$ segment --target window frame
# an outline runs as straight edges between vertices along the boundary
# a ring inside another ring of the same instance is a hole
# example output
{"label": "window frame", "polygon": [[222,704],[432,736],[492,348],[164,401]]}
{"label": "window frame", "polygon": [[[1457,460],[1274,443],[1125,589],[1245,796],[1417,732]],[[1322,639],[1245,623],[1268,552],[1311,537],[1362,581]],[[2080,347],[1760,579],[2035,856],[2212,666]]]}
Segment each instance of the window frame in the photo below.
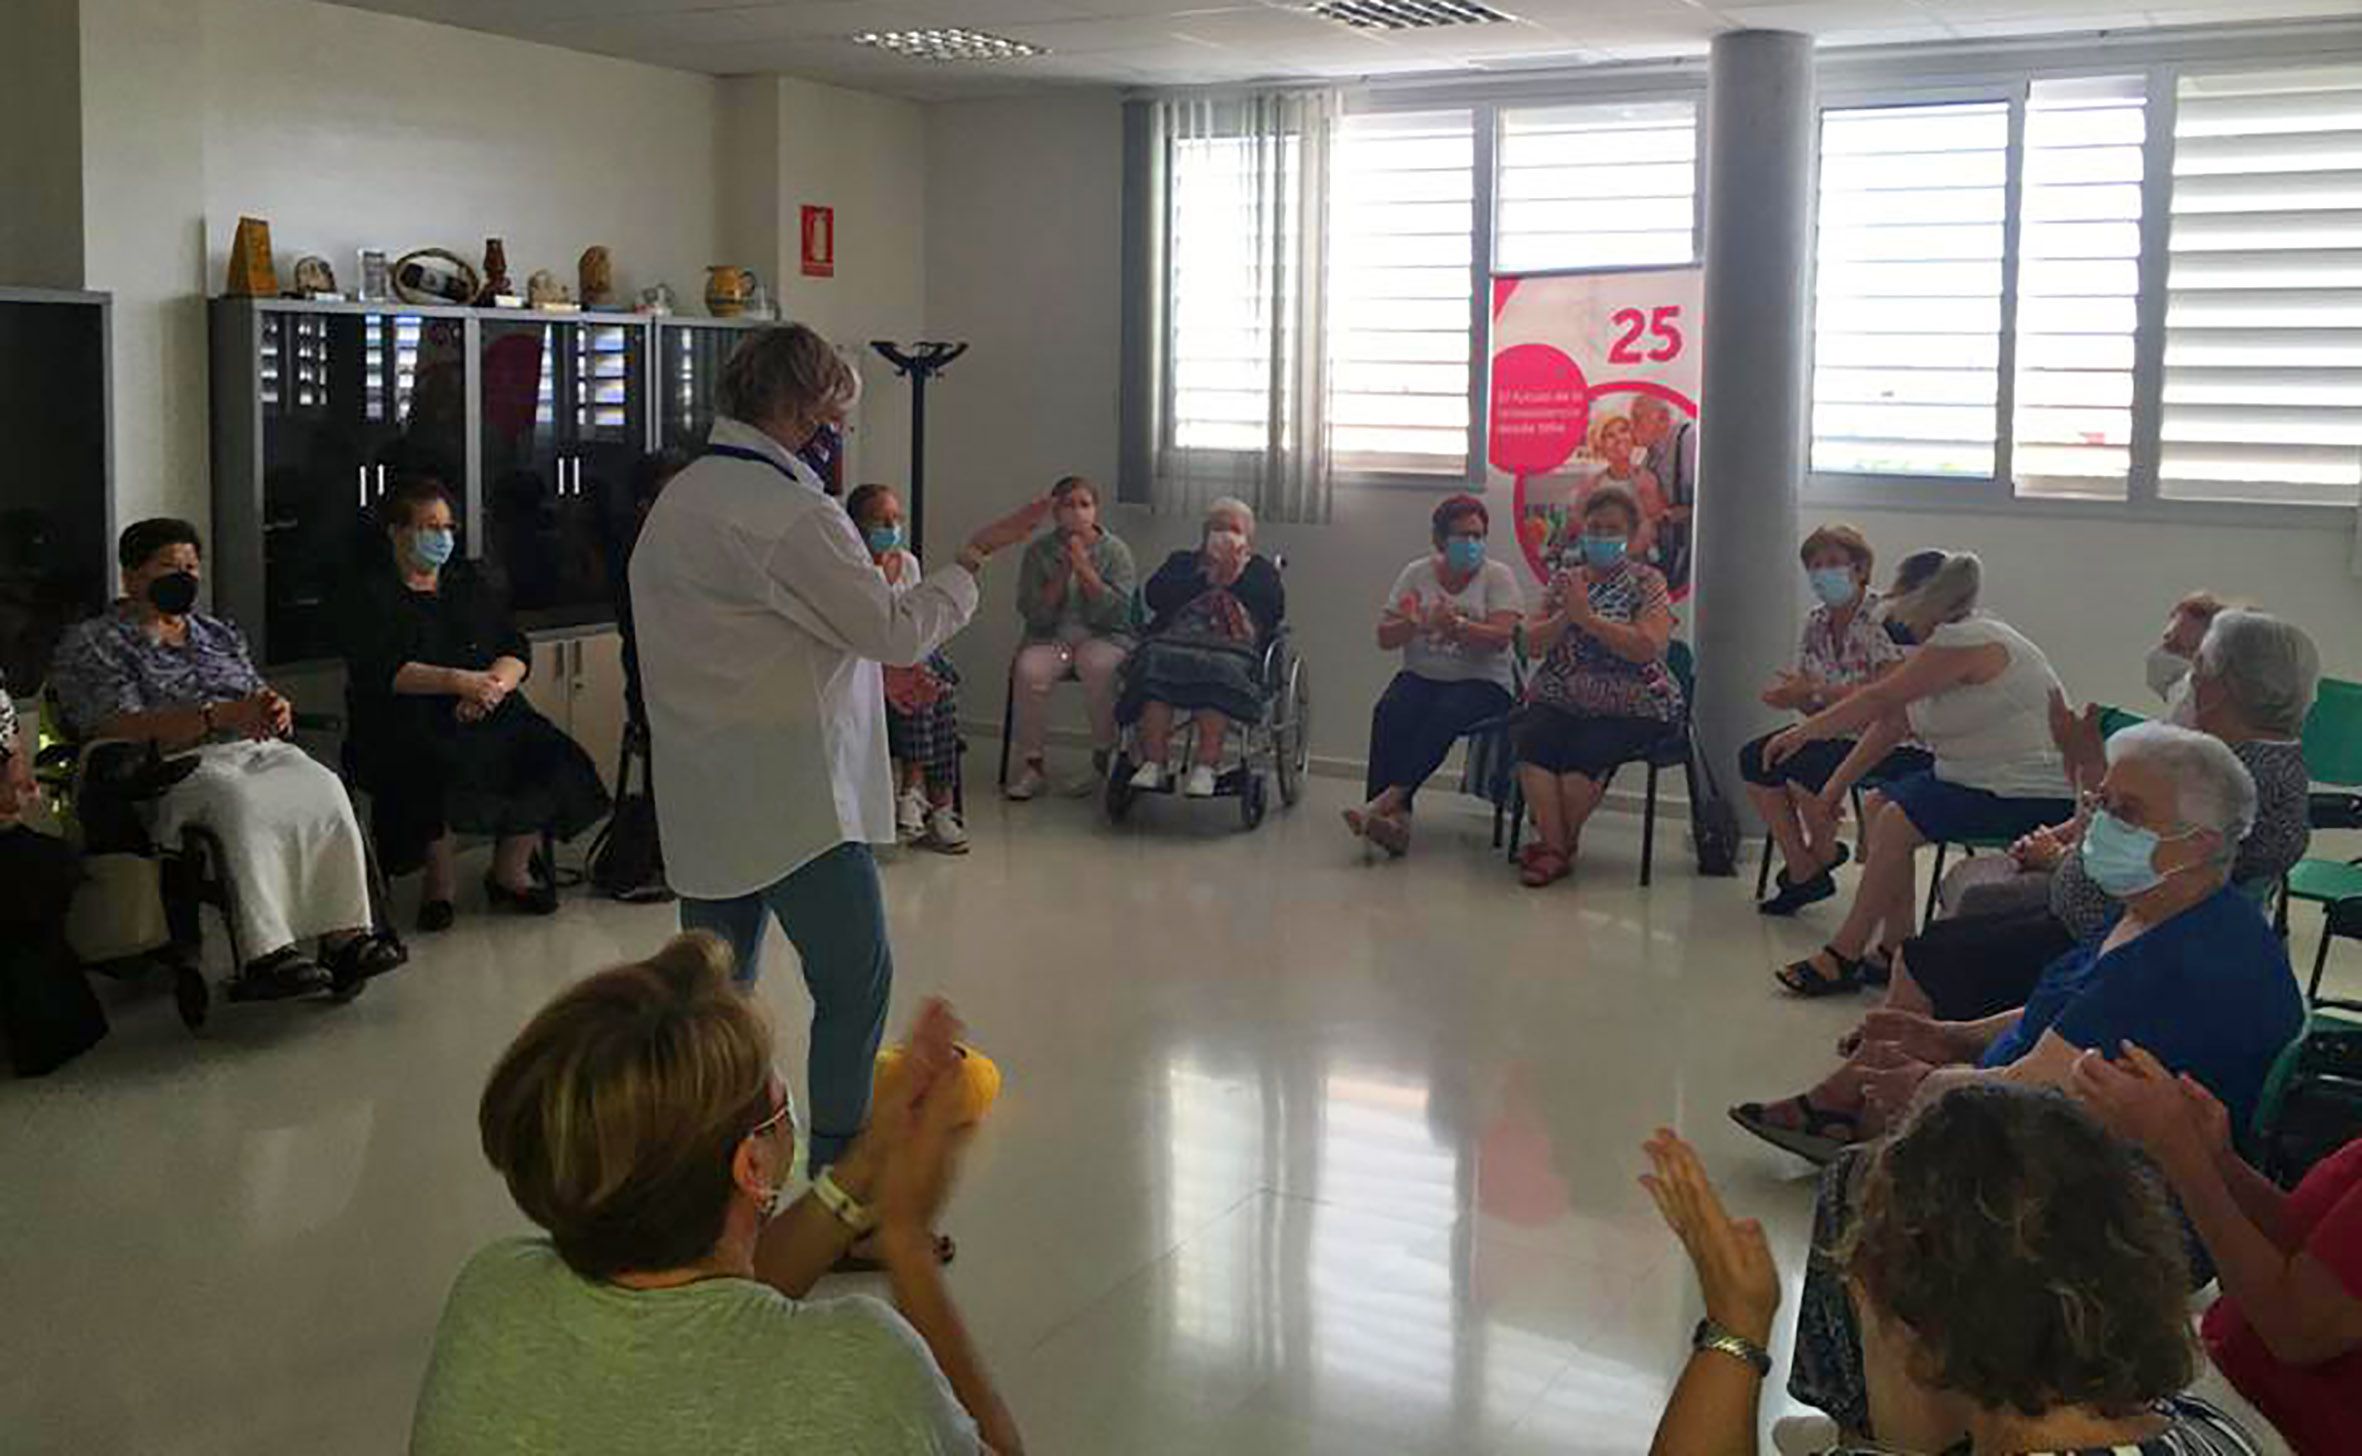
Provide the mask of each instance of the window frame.
{"label": "window frame", "polygon": [[[2277,529],[2331,527],[2349,531],[2358,505],[2289,501],[2198,501],[2166,499],[2159,493],[2174,154],[2179,78],[2186,74],[2235,73],[2362,63],[2362,29],[2341,25],[2324,34],[2202,37],[2183,41],[2138,35],[2118,44],[2080,46],[2074,61],[2045,61],[2032,46],[1964,56],[1932,52],[1905,59],[1824,62],[1815,103],[1816,139],[1822,111],[2007,99],[2010,110],[1994,474],[1990,478],[1816,471],[1806,468],[1799,503],[1808,507],[1948,514],[2006,514],[2029,519],[2105,519]],[[2121,500],[2019,495],[2014,470],[2017,311],[2027,103],[2033,82],[2105,76],[2145,77],[2142,208],[2135,317],[2130,464]],[[1818,342],[1816,329],[1806,339],[1806,441],[1811,439],[1813,361]],[[1818,232],[1819,154],[1816,142],[1811,192]],[[1808,286],[1808,299],[1817,297],[1817,247]]]}

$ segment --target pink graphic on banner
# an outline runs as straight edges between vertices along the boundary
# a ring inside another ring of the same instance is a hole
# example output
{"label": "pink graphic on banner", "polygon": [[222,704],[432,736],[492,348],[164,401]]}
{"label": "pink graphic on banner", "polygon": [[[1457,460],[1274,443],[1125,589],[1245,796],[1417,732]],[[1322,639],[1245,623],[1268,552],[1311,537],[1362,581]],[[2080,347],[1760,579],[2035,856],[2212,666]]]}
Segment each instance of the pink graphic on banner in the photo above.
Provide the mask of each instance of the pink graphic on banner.
{"label": "pink graphic on banner", "polygon": [[1503,351],[1494,357],[1488,455],[1494,468],[1514,474],[1538,474],[1554,470],[1569,459],[1584,439],[1588,410],[1586,381],[1579,367],[1567,353],[1551,344],[1527,343]]}
{"label": "pink graphic on banner", "polygon": [[[1618,461],[1579,460],[1571,477],[1529,485],[1529,478],[1549,471],[1515,468],[1512,507],[1524,556],[1539,580],[1548,581],[1559,563],[1554,559],[1573,534],[1583,500],[1601,483],[1613,483],[1633,492],[1644,516],[1636,541],[1642,557],[1665,570],[1674,600],[1686,600],[1690,589],[1687,546],[1692,508],[1689,498],[1667,487],[1682,476],[1680,433],[1695,426],[1697,402],[1679,390],[1652,380],[1603,382],[1587,390],[1585,416],[1587,431],[1594,422],[1622,447]],[[1646,439],[1633,431],[1631,403],[1609,398],[1617,395],[1650,399],[1664,405],[1659,418],[1645,425]],[[1495,456],[1496,468],[1512,470]]]}

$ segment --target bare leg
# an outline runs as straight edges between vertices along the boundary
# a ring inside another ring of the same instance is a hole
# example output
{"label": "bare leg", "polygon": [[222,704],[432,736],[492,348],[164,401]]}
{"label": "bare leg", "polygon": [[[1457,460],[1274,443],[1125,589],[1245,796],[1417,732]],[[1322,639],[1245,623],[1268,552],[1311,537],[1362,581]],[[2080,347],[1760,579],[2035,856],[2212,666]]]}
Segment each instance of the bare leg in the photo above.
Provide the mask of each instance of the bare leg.
{"label": "bare leg", "polygon": [[1142,757],[1144,762],[1161,765],[1167,762],[1175,719],[1174,710],[1170,705],[1156,700],[1143,704],[1139,720]]}
{"label": "bare leg", "polygon": [[1196,728],[1195,762],[1202,765],[1220,767],[1228,720],[1218,711],[1207,709],[1197,711],[1192,718]]}
{"label": "bare leg", "polygon": [[1518,767],[1519,780],[1528,806],[1533,813],[1538,838],[1544,846],[1563,855],[1567,853],[1569,842],[1567,818],[1560,798],[1559,777],[1538,766],[1521,763]]}
{"label": "bare leg", "polygon": [[1934,1011],[1931,997],[1919,986],[1909,970],[1906,953],[1898,946],[1892,966],[1892,977],[1884,1004],[1892,1009],[1932,1016]]}
{"label": "bare leg", "polygon": [[1909,903],[1913,897],[1916,849],[1926,841],[1899,807],[1886,805],[1867,835],[1864,871],[1851,909],[1830,946],[1849,957],[1858,957],[1871,947],[1873,934],[1884,923],[1891,934],[1897,926],[1909,924]]}
{"label": "bare leg", "polygon": [[1594,780],[1577,772],[1559,775],[1557,783],[1566,823],[1566,839],[1562,849],[1571,859],[1578,850],[1582,830],[1604,796],[1606,785],[1604,780]]}
{"label": "bare leg", "polygon": [[1790,882],[1811,877],[1817,870],[1818,862],[1809,848],[1791,796],[1786,786],[1765,786],[1746,784],[1748,798],[1764,821],[1780,853]]}
{"label": "bare leg", "polygon": [[1808,847],[1808,863],[1814,866],[1817,873],[1832,866],[1836,857],[1836,842],[1839,819],[1822,810],[1820,796],[1791,783],[1788,789]]}
{"label": "bare leg", "polygon": [[496,881],[506,888],[522,893],[535,888],[531,872],[531,859],[540,842],[537,835],[513,835],[500,839],[496,845],[493,871]]}
{"label": "bare leg", "polygon": [[447,833],[438,837],[429,844],[426,855],[422,898],[426,901],[450,902],[455,898],[456,888],[455,855],[451,837]]}

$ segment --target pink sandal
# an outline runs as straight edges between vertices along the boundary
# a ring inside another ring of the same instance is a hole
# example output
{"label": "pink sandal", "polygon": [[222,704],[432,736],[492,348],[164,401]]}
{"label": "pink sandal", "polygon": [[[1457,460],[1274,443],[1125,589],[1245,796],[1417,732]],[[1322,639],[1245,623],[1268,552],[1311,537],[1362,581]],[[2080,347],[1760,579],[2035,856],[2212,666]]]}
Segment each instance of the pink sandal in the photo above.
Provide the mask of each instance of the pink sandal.
{"label": "pink sandal", "polygon": [[1567,856],[1543,844],[1529,844],[1520,853],[1520,879],[1522,884],[1530,888],[1544,887],[1568,876],[1571,872],[1571,863]]}

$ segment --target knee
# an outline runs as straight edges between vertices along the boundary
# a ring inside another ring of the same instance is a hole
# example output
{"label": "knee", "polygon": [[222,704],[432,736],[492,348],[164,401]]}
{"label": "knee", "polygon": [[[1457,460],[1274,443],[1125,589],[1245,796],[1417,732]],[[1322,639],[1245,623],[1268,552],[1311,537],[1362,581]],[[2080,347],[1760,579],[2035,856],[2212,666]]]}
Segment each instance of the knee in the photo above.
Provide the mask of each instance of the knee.
{"label": "knee", "polygon": [[1898,806],[1889,803],[1879,814],[1871,832],[1872,850],[1907,856],[1927,841],[1907,814]]}
{"label": "knee", "polygon": [[1038,697],[1046,695],[1056,678],[1057,668],[1055,654],[1039,648],[1027,648],[1020,652],[1014,663],[1014,674],[1018,688],[1026,695]]}
{"label": "knee", "polygon": [[1763,761],[1763,753],[1768,736],[1758,738],[1743,745],[1739,752],[1738,761],[1741,777],[1748,784],[1759,787],[1771,787],[1775,780]]}

